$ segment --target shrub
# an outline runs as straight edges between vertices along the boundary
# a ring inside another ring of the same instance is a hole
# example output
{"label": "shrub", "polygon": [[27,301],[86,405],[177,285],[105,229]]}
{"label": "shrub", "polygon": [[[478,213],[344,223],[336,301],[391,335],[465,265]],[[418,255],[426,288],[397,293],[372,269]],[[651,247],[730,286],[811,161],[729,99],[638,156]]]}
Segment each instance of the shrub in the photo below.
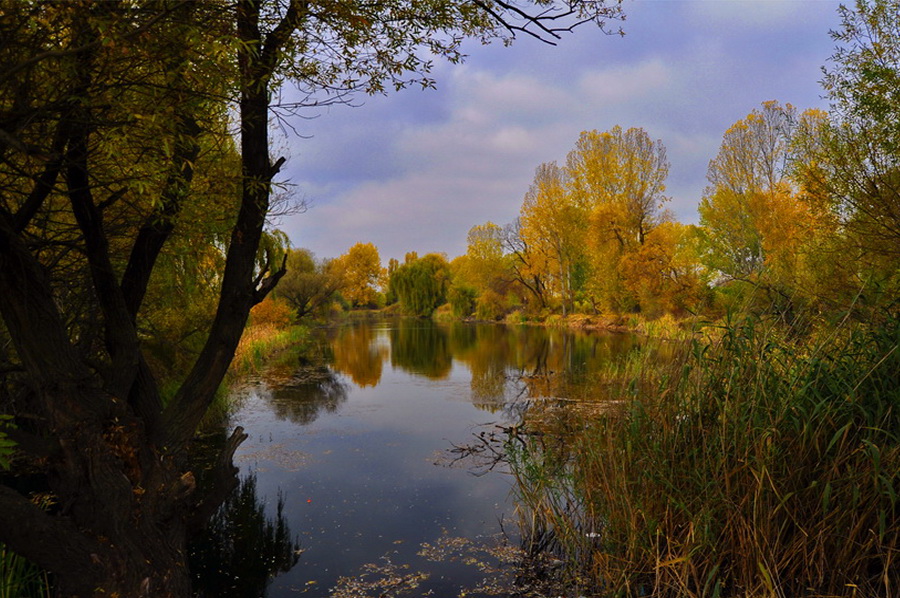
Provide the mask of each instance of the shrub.
{"label": "shrub", "polygon": [[268,296],[261,302],[252,308],[250,315],[250,325],[255,326],[263,326],[268,325],[278,327],[286,327],[292,323],[293,310],[289,304],[284,300]]}

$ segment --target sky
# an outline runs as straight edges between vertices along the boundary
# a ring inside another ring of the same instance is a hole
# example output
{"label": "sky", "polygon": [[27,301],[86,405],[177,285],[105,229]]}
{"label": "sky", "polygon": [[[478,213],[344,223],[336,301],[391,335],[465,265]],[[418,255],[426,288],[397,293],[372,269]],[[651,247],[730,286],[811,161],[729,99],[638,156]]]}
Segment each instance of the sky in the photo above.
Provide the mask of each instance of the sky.
{"label": "sky", "polygon": [[275,151],[289,158],[282,172],[296,201],[306,203],[306,211],[282,217],[276,224],[289,235],[292,245],[309,249],[319,258],[338,257],[358,242],[375,244],[384,263],[412,251],[445,253],[449,259],[465,253],[468,229],[489,221],[502,226],[516,218],[537,166],[552,161],[562,164],[582,131],[640,127],[665,145],[670,165],[666,206],[681,222],[695,222],[709,161],[714,158],[727,128],[769,99],[792,104],[799,109],[828,107],[819,82],[835,46],[828,32],[839,27],[838,2],[828,0],[626,0],[623,38],[584,25],[552,47],[522,36],[512,46],[468,44],[463,65],[436,64],[437,90],[409,89],[383,96],[357,98],[353,107],[342,105],[308,111],[284,128]]}

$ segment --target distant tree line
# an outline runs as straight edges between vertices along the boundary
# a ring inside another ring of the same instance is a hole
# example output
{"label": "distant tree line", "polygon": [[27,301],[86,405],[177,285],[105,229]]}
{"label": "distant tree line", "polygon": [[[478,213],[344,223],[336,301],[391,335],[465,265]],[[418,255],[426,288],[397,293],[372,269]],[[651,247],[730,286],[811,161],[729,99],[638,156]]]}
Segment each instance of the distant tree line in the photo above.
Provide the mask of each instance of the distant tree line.
{"label": "distant tree line", "polygon": [[[352,284],[344,292],[378,305],[397,303],[405,314],[428,315],[446,301],[455,316],[497,320],[516,310],[528,314],[573,313],[718,316],[740,307],[773,314],[790,323],[800,314],[819,314],[890,306],[900,294],[900,133],[895,116],[900,112],[900,44],[896,3],[883,1],[842,10],[843,27],[832,34],[839,45],[823,81],[832,109],[799,111],[792,105],[769,100],[726,130],[717,155],[710,161],[696,225],[679,223],[667,209],[666,179],[670,169],[663,141],[653,139],[641,128],[583,131],[562,165],[552,162],[539,165],[515,221],[502,227],[488,221],[469,230],[467,252],[449,261],[445,256],[408,254],[402,265],[392,260],[386,272],[365,279],[366,293]],[[353,271],[353,251],[340,258]]]}

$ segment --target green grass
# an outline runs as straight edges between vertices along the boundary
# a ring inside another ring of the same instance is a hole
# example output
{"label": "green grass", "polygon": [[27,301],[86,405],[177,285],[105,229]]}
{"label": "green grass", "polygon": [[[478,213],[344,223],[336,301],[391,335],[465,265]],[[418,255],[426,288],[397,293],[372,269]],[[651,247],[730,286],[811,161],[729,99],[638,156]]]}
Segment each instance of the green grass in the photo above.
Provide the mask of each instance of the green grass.
{"label": "green grass", "polygon": [[18,555],[8,550],[4,545],[0,544],[0,598],[39,598],[49,595],[47,576],[40,568]]}
{"label": "green grass", "polygon": [[571,582],[602,596],[898,596],[900,584],[900,320],[893,318],[868,327],[835,326],[811,336],[749,320],[725,327],[717,344],[687,343],[675,359],[656,365],[638,358],[609,374],[610,397],[614,400],[587,417],[554,426],[530,413],[545,434],[510,441],[510,457],[519,482],[526,533],[546,539],[552,531],[553,547]]}

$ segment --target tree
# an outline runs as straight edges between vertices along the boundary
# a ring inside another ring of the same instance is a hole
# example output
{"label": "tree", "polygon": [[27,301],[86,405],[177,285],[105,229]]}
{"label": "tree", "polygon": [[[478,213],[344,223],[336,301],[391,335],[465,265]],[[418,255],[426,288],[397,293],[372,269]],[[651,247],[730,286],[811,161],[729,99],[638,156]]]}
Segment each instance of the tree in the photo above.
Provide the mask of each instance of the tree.
{"label": "tree", "polygon": [[765,102],[760,110],[754,110],[745,118],[738,121],[726,131],[717,157],[710,162],[707,177],[710,183],[699,206],[700,219],[705,241],[705,263],[714,270],[734,279],[748,279],[760,273],[766,262],[764,247],[765,228],[763,220],[776,208],[787,203],[777,199],[792,194],[794,187],[788,177],[791,140],[797,112],[790,104],[782,106],[776,102]]}
{"label": "tree", "polygon": [[621,262],[624,257],[640,249],[653,229],[667,218],[661,208],[669,198],[664,195],[669,166],[664,145],[659,140],[653,141],[642,128],[623,129],[616,126],[606,132],[588,131],[581,133],[574,149],[568,154],[566,168],[567,193],[571,203],[584,212],[584,268],[589,272],[583,292],[595,307],[615,311],[623,311],[640,306],[622,282]]}
{"label": "tree", "polygon": [[696,313],[703,305],[706,287],[701,270],[697,253],[695,228],[675,222],[663,222],[652,230],[637,250],[624,256],[621,262],[623,284],[637,299],[644,314],[657,315],[663,313],[684,314],[685,312]]}
{"label": "tree", "polygon": [[291,249],[288,253],[286,265],[288,271],[276,287],[274,294],[286,300],[292,307],[297,318],[301,318],[316,313],[331,303],[345,283],[343,275],[334,260],[316,261],[312,253],[305,249]]}
{"label": "tree", "polygon": [[573,195],[573,202],[588,209],[604,208],[604,218],[595,218],[602,236],[612,238],[623,248],[643,243],[647,235],[660,220],[663,205],[669,198],[664,195],[669,166],[664,145],[658,140],[654,142],[642,128],[630,128],[624,131],[618,125],[609,131],[601,133],[595,130],[582,133],[574,149],[568,154],[566,169],[569,193]]}
{"label": "tree", "polygon": [[540,270],[535,262],[536,257],[527,241],[521,235],[521,218],[517,218],[512,222],[504,227],[502,235],[504,250],[510,258],[510,266],[514,278],[519,285],[528,292],[523,298],[526,305],[530,305],[529,298],[536,300],[538,309],[546,307],[546,297],[547,283],[545,273]]}
{"label": "tree", "polygon": [[501,293],[508,284],[507,265],[507,260],[503,250],[502,233],[502,228],[490,221],[482,225],[473,226],[468,232],[466,257],[468,258],[465,271],[462,275],[479,289],[491,289]]}
{"label": "tree", "polygon": [[371,306],[377,304],[378,290],[384,276],[384,272],[378,250],[372,243],[357,243],[350,248],[347,253],[336,259],[333,267],[342,281],[341,291],[345,298],[356,306]]}
{"label": "tree", "polygon": [[[66,510],[46,514],[12,489],[0,487],[0,536],[9,546],[55,573],[61,594],[188,595],[191,589],[184,565],[184,538],[234,486],[230,456],[244,435],[236,430],[223,453],[217,483],[200,490],[186,464],[184,451],[226,371],[251,307],[265,296],[281,275],[258,263],[271,178],[278,171],[268,161],[265,125],[268,103],[252,105],[251,65],[258,61],[242,49],[243,190],[222,200],[240,205],[225,252],[217,312],[199,354],[174,397],[163,403],[156,378],[145,359],[140,336],[141,309],[164,246],[170,240],[191,193],[195,167],[201,164],[202,137],[224,129],[224,109],[210,106],[206,94],[221,91],[212,81],[233,81],[228,65],[210,63],[207,50],[223,51],[213,36],[223,32],[212,5],[152,3],[145,5],[14,3],[4,19],[4,43],[3,102],[3,201],[0,218],[0,313],[15,350],[13,377],[6,377],[7,398],[21,426],[16,438],[25,453],[44,461],[48,482]],[[236,17],[244,34],[253,16],[240,9]],[[154,137],[163,150],[157,154],[147,139]]]}
{"label": "tree", "polygon": [[446,301],[446,296],[451,277],[450,267],[444,255],[434,254],[428,254],[420,258],[407,260],[403,265],[398,267],[391,277],[390,286],[396,292],[401,309],[408,314],[423,317],[430,316],[436,308]]}
{"label": "tree", "polygon": [[[881,269],[894,270],[900,251],[900,128],[896,116],[900,107],[900,27],[897,16],[900,11],[898,0],[858,0],[854,9],[841,7],[841,28],[831,34],[839,46],[832,58],[833,67],[825,70],[824,86],[831,104],[831,118],[818,120],[813,142],[806,146],[808,159],[802,175],[808,184],[815,186],[848,235],[848,250],[861,252],[865,262],[873,266],[882,261]],[[881,256],[889,256],[888,264],[884,265]]]}
{"label": "tree", "polygon": [[[470,315],[477,306],[480,318],[491,319],[501,316],[505,310],[506,296],[514,287],[515,278],[512,273],[510,256],[504,255],[503,229],[490,222],[474,226],[468,232],[466,254],[453,260],[451,267],[453,274],[453,286],[448,294],[448,298],[455,312],[464,317]],[[475,301],[473,308],[466,310],[472,294]]]}
{"label": "tree", "polygon": [[[363,3],[239,0],[233,3],[156,0],[141,2],[4,2],[0,27],[0,316],[12,349],[3,367],[2,406],[16,417],[17,428],[6,433],[44,474],[61,507],[46,513],[13,488],[0,485],[0,541],[52,572],[60,595],[188,596],[192,593],[185,562],[186,537],[204,523],[236,483],[230,457],[245,435],[238,428],[227,442],[210,485],[198,488],[186,450],[230,363],[249,314],[284,275],[283,261],[263,246],[273,183],[285,159],[272,160],[268,142],[271,94],[288,78],[307,94],[293,108],[342,100],[357,89],[371,93],[416,82],[428,88],[431,55],[460,60],[460,43],[468,36],[507,40],[522,32],[552,41],[582,21],[601,24],[619,14],[618,2],[529,3],[402,0]],[[145,354],[143,331],[150,327],[146,299],[176,230],[187,230],[219,205],[227,216],[217,241],[223,265],[211,278],[218,290],[214,316],[174,395],[165,402]],[[227,176],[215,181],[215,165],[232,164]],[[239,130],[239,148],[231,148],[230,127]]]}
{"label": "tree", "polygon": [[566,193],[565,172],[555,163],[544,163],[536,169],[534,180],[525,196],[521,210],[519,233],[522,243],[529,248],[528,271],[523,278],[531,278],[537,275],[544,276],[548,287],[557,293],[560,298],[564,314],[572,307],[575,292],[574,275],[578,264],[583,256],[586,213],[583,207],[572,202],[572,197]]}
{"label": "tree", "polygon": [[753,283],[753,288],[762,290],[766,307],[793,319],[796,301],[816,301],[814,289],[821,284],[821,271],[814,263],[822,260],[823,240],[835,232],[828,216],[811,198],[819,193],[809,182],[796,175],[798,162],[804,159],[799,151],[798,138],[818,120],[819,112],[808,111],[799,116],[793,106],[770,101],[735,124],[725,133],[718,156],[710,162],[708,177],[710,184],[700,205],[701,260],[712,271],[728,280]]}

